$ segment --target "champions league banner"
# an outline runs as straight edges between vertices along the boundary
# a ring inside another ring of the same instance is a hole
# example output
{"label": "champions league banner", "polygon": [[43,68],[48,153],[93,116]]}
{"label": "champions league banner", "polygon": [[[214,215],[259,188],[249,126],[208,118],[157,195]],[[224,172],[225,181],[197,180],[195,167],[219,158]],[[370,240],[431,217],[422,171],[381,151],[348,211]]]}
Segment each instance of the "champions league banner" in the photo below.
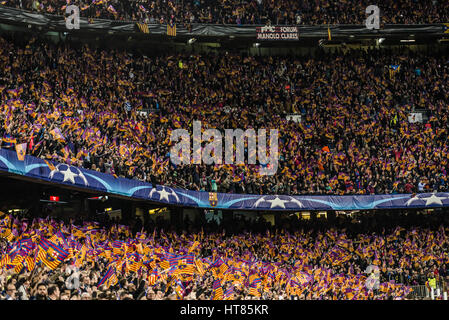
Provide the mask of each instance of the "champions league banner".
{"label": "champions league banner", "polygon": [[407,194],[374,195],[334,196],[305,196],[233,194],[222,193],[202,192],[166,187],[118,177],[61,163],[57,163],[26,155],[23,161],[18,160],[17,152],[6,149],[0,149],[0,170],[27,177],[85,189],[146,200],[167,205],[172,205],[213,209],[260,210],[283,211],[330,210],[358,210],[381,209],[449,207],[449,193],[423,193],[415,195]]}

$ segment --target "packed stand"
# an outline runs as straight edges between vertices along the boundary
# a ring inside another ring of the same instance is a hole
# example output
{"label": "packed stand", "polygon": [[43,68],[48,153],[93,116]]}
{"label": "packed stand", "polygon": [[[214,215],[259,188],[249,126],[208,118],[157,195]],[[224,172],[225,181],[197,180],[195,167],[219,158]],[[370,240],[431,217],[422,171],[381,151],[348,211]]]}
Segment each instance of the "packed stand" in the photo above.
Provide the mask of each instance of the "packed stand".
{"label": "packed stand", "polygon": [[[1,299],[12,300],[138,300],[155,299],[244,300],[259,299],[278,300],[283,299],[316,300],[372,300],[426,298],[413,296],[413,286],[437,286],[447,291],[449,264],[449,230],[443,214],[434,213],[432,217],[395,214],[388,216],[382,215],[352,219],[339,217],[332,222],[289,220],[281,227],[274,228],[265,222],[233,221],[218,226],[214,223],[203,225],[205,230],[198,223],[190,222],[189,231],[175,231],[172,226],[165,229],[153,224],[133,222],[132,227],[109,222],[83,221],[81,225],[50,218],[19,218],[3,214],[0,221],[1,226],[0,285]],[[374,275],[377,284],[368,285]]]}
{"label": "packed stand", "polygon": [[[353,194],[406,193],[449,190],[447,179],[449,152],[447,144],[448,108],[448,57],[443,55],[395,54],[374,51],[332,55],[326,54],[315,58],[245,57],[234,55],[178,55],[148,58],[124,52],[95,50],[88,47],[73,49],[67,46],[56,46],[33,39],[26,45],[21,46],[2,40],[0,64],[1,125],[2,147],[14,149],[15,144],[27,143],[27,153],[48,160],[64,162],[118,176],[189,189],[224,192],[267,194]],[[170,133],[177,128],[190,129],[194,120],[202,121],[202,128],[216,128],[222,131],[231,128],[279,129],[279,168],[274,176],[259,176],[259,165],[173,165],[170,161]],[[428,123],[409,123],[408,113],[416,109],[425,109],[429,118]],[[285,120],[285,113],[303,113],[301,124]],[[391,74],[391,64],[401,65],[399,71]],[[156,110],[142,116],[141,110]]]}
{"label": "packed stand", "polygon": [[[123,177],[194,190],[262,194],[373,194],[448,191],[449,150],[447,145],[449,64],[447,54],[423,55],[411,52],[399,54],[378,51],[331,54],[325,53],[314,58],[286,57],[244,57],[232,54],[216,55],[179,55],[147,57],[125,52],[96,50],[86,46],[76,49],[33,40],[21,45],[0,39],[0,127],[1,147],[14,150],[16,144],[27,143],[27,153],[44,159],[62,162]],[[222,132],[230,128],[279,129],[279,168],[274,176],[259,176],[259,165],[173,165],[170,160],[170,134],[176,128],[190,129],[194,120],[202,121],[202,128],[216,128]],[[408,113],[416,109],[425,110],[429,120],[423,123],[409,123]],[[285,114],[302,113],[301,123],[285,120]],[[399,65],[398,72],[392,72],[390,65]],[[141,110],[153,110],[144,115]]]}
{"label": "packed stand", "polygon": [[262,25],[268,24],[277,25],[311,25],[334,24],[364,24],[367,17],[365,11],[368,6],[375,4],[380,8],[382,24],[414,24],[445,23],[449,21],[449,7],[445,0],[380,0],[375,3],[366,0],[358,1],[307,0],[303,1],[291,0],[250,0],[246,1],[228,0],[188,0],[180,1],[158,0],[154,1],[104,0],[83,1],[49,0],[1,0],[0,4],[4,5],[43,13],[64,15],[67,5],[78,5],[81,17],[96,18],[125,21],[135,21],[157,24],[175,23],[183,25],[188,28],[194,23],[249,25],[253,24]]}

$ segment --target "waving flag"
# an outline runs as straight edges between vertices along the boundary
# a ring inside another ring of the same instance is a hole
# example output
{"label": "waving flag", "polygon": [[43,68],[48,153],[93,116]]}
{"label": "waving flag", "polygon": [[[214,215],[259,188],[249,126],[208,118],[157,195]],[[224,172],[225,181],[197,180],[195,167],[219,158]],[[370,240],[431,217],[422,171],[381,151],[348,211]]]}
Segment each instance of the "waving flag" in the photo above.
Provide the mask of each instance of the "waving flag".
{"label": "waving flag", "polygon": [[5,141],[5,147],[11,147],[18,142],[17,141],[17,140],[10,135],[9,134],[5,134],[5,135],[2,140],[3,140],[4,143]]}
{"label": "waving flag", "polygon": [[32,240],[31,238],[25,238],[18,241],[17,241],[16,245],[19,249],[23,249],[24,250],[28,253],[29,252],[33,249],[35,245]]}
{"label": "waving flag", "polygon": [[137,23],[137,26],[142,33],[144,33],[149,34],[150,32],[149,33],[149,28],[148,24],[144,23]]}
{"label": "waving flag", "polygon": [[224,273],[229,268],[226,263],[221,259],[223,258],[218,258],[215,262],[211,264],[211,268],[218,269],[220,274]]}
{"label": "waving flag", "polygon": [[176,24],[174,23],[172,24],[167,24],[167,35],[170,36],[176,36]]}
{"label": "waving flag", "polygon": [[176,280],[175,283],[175,291],[179,299],[182,299],[185,293],[185,287],[181,281],[180,280]]}
{"label": "waving flag", "polygon": [[176,272],[176,274],[185,274],[192,275],[195,273],[194,256],[192,255],[186,255],[184,256],[180,256],[178,260],[178,264]]}
{"label": "waving flag", "polygon": [[123,253],[123,251],[122,247],[124,243],[122,242],[124,241],[115,240],[117,241],[114,241],[112,245],[114,255],[115,254],[119,254]]}
{"label": "waving flag", "polygon": [[151,273],[148,277],[148,284],[151,286],[155,284],[158,277],[158,273],[157,269],[153,269]]}
{"label": "waving flag", "polygon": [[50,131],[50,132],[56,140],[63,142],[65,142],[65,138],[62,134],[59,128],[56,128]]}
{"label": "waving flag", "polygon": [[232,300],[234,296],[234,285],[231,285],[224,293],[224,300]]}
{"label": "waving flag", "polygon": [[21,144],[16,144],[16,150],[17,156],[20,162],[25,160],[25,156],[27,147],[27,143],[23,143]]}
{"label": "waving flag", "polygon": [[59,246],[51,242],[44,238],[41,238],[38,244],[40,250],[38,254],[40,260],[48,267],[53,270],[57,268],[59,264],[65,260],[69,254],[69,253]]}
{"label": "waving flag", "polygon": [[139,262],[133,262],[128,266],[128,270],[134,272],[138,272],[138,271],[142,266],[142,261],[137,261]]}
{"label": "waving flag", "polygon": [[254,271],[254,273],[253,273],[249,276],[248,280],[250,284],[255,283],[260,283],[261,281],[261,279],[259,275]]}
{"label": "waving flag", "polygon": [[299,283],[299,284],[303,285],[308,283],[312,281],[314,279],[311,276],[304,272],[298,272],[296,275],[298,279]]}
{"label": "waving flag", "polygon": [[28,256],[25,258],[24,265],[29,272],[33,271],[35,267],[35,258],[30,257],[32,256]]}
{"label": "waving flag", "polygon": [[221,287],[221,283],[219,279],[216,279],[213,283],[213,300],[223,300],[224,293],[223,292],[223,288]]}
{"label": "waving flag", "polygon": [[393,77],[396,73],[400,71],[400,65],[390,65],[389,68],[390,79],[393,78]]}
{"label": "waving flag", "polygon": [[261,294],[258,289],[258,283],[252,283],[250,286],[249,294],[254,296],[259,297],[261,296]]}
{"label": "waving flag", "polygon": [[202,261],[200,260],[202,259],[196,259],[195,262],[195,264],[200,275],[204,275],[205,271],[204,269],[204,265]]}
{"label": "waving flag", "polygon": [[7,265],[11,263],[11,260],[8,254],[5,254],[0,261],[0,269]]}
{"label": "waving flag", "polygon": [[103,277],[99,282],[97,286],[99,287],[100,286],[104,284],[108,289],[109,287],[117,284],[118,283],[118,279],[116,274],[115,271],[111,265]]}
{"label": "waving flag", "polygon": [[115,16],[118,15],[117,11],[115,9],[112,5],[110,5],[107,7],[107,11],[111,13]]}
{"label": "waving flag", "polygon": [[19,93],[17,89],[11,89],[7,90],[7,93],[15,97],[17,97],[18,93]]}
{"label": "waving flag", "polygon": [[17,255],[11,263],[11,264],[15,266],[14,269],[14,270],[18,275],[21,272],[24,266],[23,262],[24,262],[25,259],[24,256],[20,255]]}
{"label": "waving flag", "polygon": [[14,236],[11,230],[11,229],[7,228],[9,229],[4,230],[3,233],[0,234],[0,237],[4,238],[8,240],[10,243],[14,238]]}
{"label": "waving flag", "polygon": [[130,155],[129,150],[127,146],[123,144],[121,144],[119,148],[119,152],[122,157],[129,157]]}
{"label": "waving flag", "polygon": [[449,23],[445,23],[444,25],[443,23],[443,29],[445,33],[449,33]]}
{"label": "waving flag", "polygon": [[200,243],[197,241],[195,241],[190,248],[189,247],[188,253],[193,252]]}

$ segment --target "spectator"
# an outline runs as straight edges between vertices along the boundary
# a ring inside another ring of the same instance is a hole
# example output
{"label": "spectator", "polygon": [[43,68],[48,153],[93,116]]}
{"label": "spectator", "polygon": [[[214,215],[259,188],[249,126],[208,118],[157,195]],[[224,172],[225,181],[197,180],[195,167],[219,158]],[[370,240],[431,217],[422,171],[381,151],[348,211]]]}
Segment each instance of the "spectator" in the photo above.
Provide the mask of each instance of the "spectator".
{"label": "spectator", "polygon": [[60,291],[58,286],[56,285],[51,285],[48,289],[48,296],[49,300],[60,300]]}
{"label": "spectator", "polygon": [[33,300],[48,300],[47,285],[43,283],[41,283],[37,285],[37,291],[35,296]]}

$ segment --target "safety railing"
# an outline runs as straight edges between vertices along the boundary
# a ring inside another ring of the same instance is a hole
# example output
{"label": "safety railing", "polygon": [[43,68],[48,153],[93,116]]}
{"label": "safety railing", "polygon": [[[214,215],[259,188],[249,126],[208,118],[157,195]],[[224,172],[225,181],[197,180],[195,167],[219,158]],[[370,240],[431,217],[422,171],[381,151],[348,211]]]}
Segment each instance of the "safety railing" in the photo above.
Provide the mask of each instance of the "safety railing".
{"label": "safety railing", "polygon": [[442,300],[448,300],[448,297],[447,288],[440,283],[438,283],[435,288],[432,288],[425,285],[421,285],[411,286],[413,291],[407,296],[411,299],[419,299]]}

